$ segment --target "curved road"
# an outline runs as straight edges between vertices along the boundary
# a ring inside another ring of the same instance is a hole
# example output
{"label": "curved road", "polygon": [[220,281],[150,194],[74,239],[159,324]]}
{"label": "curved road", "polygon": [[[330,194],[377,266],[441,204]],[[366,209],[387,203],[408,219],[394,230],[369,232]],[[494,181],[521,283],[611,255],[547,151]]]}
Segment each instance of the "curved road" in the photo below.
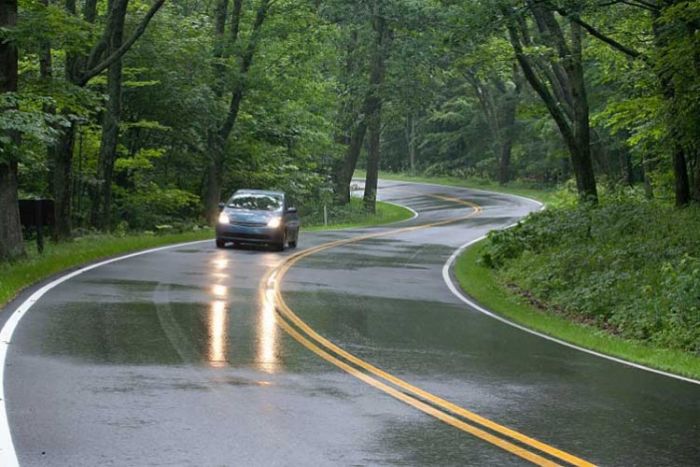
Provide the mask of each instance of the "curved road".
{"label": "curved road", "polygon": [[[618,465],[700,465],[700,386],[608,361],[525,333],[468,308],[452,294],[443,280],[441,269],[454,249],[492,229],[504,227],[539,207],[525,199],[464,189],[382,181],[381,198],[408,206],[420,213],[416,219],[384,228],[303,234],[300,247],[309,254],[269,252],[261,249],[217,250],[212,241],[182,246],[126,259],[85,272],[55,287],[36,303],[18,325],[9,347],[4,373],[6,406],[14,447],[21,465],[517,465],[528,462]],[[28,292],[2,312],[3,324]],[[271,303],[278,289],[284,303]],[[334,241],[333,247],[313,248]]]}

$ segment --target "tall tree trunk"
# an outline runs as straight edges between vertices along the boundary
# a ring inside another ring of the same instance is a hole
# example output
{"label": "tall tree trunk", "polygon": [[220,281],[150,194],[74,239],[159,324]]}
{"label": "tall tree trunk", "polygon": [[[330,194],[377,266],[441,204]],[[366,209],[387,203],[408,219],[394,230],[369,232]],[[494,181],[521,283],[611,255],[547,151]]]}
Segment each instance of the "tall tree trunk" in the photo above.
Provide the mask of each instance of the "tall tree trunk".
{"label": "tall tree trunk", "polygon": [[692,194],[692,198],[697,202],[700,203],[700,154],[696,154],[695,158],[694,169],[694,182]]}
{"label": "tall tree trunk", "polygon": [[675,181],[675,204],[678,208],[689,204],[691,198],[690,193],[690,186],[685,152],[681,144],[677,142],[673,142],[673,169]]}
{"label": "tall tree trunk", "polygon": [[[98,164],[98,178],[101,182],[101,196],[92,201],[97,204],[98,210],[101,203],[101,213],[98,219],[98,227],[104,230],[109,230],[112,225],[111,213],[112,209],[112,183],[119,133],[119,126],[121,115],[122,76],[122,60],[118,59],[108,67],[107,80],[107,86],[108,100],[103,118],[102,132]],[[128,0],[112,0],[112,17],[111,34],[107,50],[109,55],[120,48],[122,44],[126,11],[128,6]]]}
{"label": "tall tree trunk", "polygon": [[[0,260],[12,259],[22,255],[24,250],[18,205],[18,173],[17,152],[20,141],[20,135],[16,132],[11,132],[9,135],[10,143],[1,143],[3,153],[0,157]],[[16,92],[18,81],[18,56],[16,44],[12,40],[0,40],[0,93]],[[0,28],[11,30],[16,27],[18,5],[16,0],[1,0],[0,5]],[[0,109],[4,111],[9,109]]]}
{"label": "tall tree trunk", "polygon": [[[209,224],[214,224],[218,216],[218,204],[221,199],[223,180],[223,168],[225,164],[226,149],[226,143],[235,125],[247,87],[247,76],[254,59],[263,25],[268,15],[270,6],[273,0],[262,0],[258,7],[254,21],[249,41],[241,57],[238,79],[234,86],[229,105],[229,109],[215,135],[209,136],[210,152],[210,158],[204,190],[205,216]],[[233,43],[238,39],[239,24],[242,13],[242,0],[235,0],[232,15],[231,35]],[[219,14],[225,14],[225,10],[219,8]],[[216,33],[224,33],[217,29]]]}
{"label": "tall tree trunk", "polygon": [[[690,200],[690,187],[685,150],[682,144],[683,139],[673,110],[675,106],[676,96],[676,91],[673,84],[672,77],[668,74],[673,72],[667,68],[661,68],[657,67],[657,73],[661,87],[661,90],[668,104],[668,114],[670,144],[672,148],[672,164],[675,181],[675,203],[678,208],[689,204]],[[663,50],[666,46],[668,41],[667,34],[667,29],[671,26],[661,24],[660,17],[660,10],[653,12],[654,20],[653,25],[654,41],[656,48]],[[659,6],[663,7],[660,1]]]}
{"label": "tall tree trunk", "polygon": [[72,233],[72,159],[74,146],[75,132],[75,124],[71,124],[71,126],[63,131],[59,136],[54,146],[50,148],[50,152],[53,163],[52,172],[53,170],[52,184],[54,200],[54,213],[55,217],[54,234],[54,240],[61,240],[70,238]]}
{"label": "tall tree trunk", "polygon": [[572,52],[570,59],[563,62],[571,84],[571,94],[573,101],[573,134],[576,142],[577,150],[572,156],[572,161],[576,177],[579,196],[589,201],[597,202],[597,190],[591,155],[589,109],[582,62],[582,29],[577,23],[571,22]]}
{"label": "tall tree trunk", "polygon": [[385,18],[382,13],[379,0],[375,0],[373,7],[373,27],[375,34],[375,39],[370,67],[370,79],[367,106],[367,122],[369,133],[369,145],[366,177],[364,191],[364,201],[365,209],[370,212],[376,212],[376,198],[380,153],[381,116],[382,104],[382,92],[381,88],[384,80],[385,70],[385,57],[387,50],[387,40],[388,30]]}
{"label": "tall tree trunk", "polygon": [[359,122],[352,128],[349,142],[344,159],[336,175],[336,188],[335,186],[336,201],[340,204],[348,204],[350,201],[350,185],[362,147],[367,129],[367,118],[363,116]]}
{"label": "tall tree trunk", "polygon": [[223,179],[223,163],[225,155],[225,141],[222,141],[216,134],[209,137],[215,140],[209,142],[208,147],[210,148],[210,152],[207,166],[206,181],[204,188],[204,202],[207,209],[207,221],[211,224],[215,223],[218,215],[218,204],[221,200]]}
{"label": "tall tree trunk", "polygon": [[591,157],[589,115],[581,55],[581,31],[577,24],[572,26],[571,48],[568,44],[557,20],[544,3],[528,0],[531,11],[540,27],[545,30],[542,35],[557,52],[562,63],[552,65],[561,66],[565,73],[558,78],[565,86],[567,95],[566,100],[572,100],[573,106],[556,99],[556,93],[551,92],[536,70],[531,59],[524,51],[521,37],[526,35],[527,31],[518,31],[519,24],[512,20],[512,13],[506,9],[502,9],[507,18],[511,18],[507,23],[510,40],[515,52],[516,57],[527,80],[545,104],[558,127],[568,149],[580,199],[597,203],[597,190]]}
{"label": "tall tree trunk", "polygon": [[416,125],[415,121],[416,119],[414,115],[410,114],[407,118],[404,131],[406,140],[409,159],[409,170],[411,174],[415,174],[416,154]]}
{"label": "tall tree trunk", "polygon": [[378,100],[377,107],[373,114],[369,118],[368,126],[369,138],[369,145],[367,161],[367,168],[364,192],[364,205],[366,210],[372,213],[376,212],[376,194],[378,186],[378,175],[380,156],[381,116],[381,100]]}

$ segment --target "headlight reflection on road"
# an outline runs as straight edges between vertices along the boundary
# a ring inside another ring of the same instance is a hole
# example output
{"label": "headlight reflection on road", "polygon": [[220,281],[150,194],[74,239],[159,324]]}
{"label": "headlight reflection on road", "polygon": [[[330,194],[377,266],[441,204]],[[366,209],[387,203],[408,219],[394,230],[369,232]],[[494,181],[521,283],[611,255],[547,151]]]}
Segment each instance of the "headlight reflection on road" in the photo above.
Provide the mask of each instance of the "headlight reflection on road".
{"label": "headlight reflection on road", "polygon": [[219,284],[214,284],[211,289],[213,295],[218,298],[226,298],[227,294],[227,287],[223,285]]}
{"label": "headlight reflection on road", "polygon": [[208,322],[209,342],[207,359],[212,367],[222,367],[227,365],[227,315],[228,317],[226,302],[222,300],[216,300],[211,303],[209,313]]}
{"label": "headlight reflection on road", "polygon": [[260,370],[269,373],[273,373],[277,371],[278,358],[277,357],[278,331],[275,319],[275,300],[274,281],[276,274],[273,274],[267,281],[264,288],[261,291],[261,295],[260,299],[261,305],[258,324],[258,343],[256,360]]}
{"label": "headlight reflection on road", "polygon": [[207,322],[208,343],[207,344],[207,360],[212,367],[223,367],[228,365],[228,306],[227,302],[228,294],[228,286],[218,283],[229,277],[224,271],[229,267],[229,259],[224,255],[220,254],[211,261],[214,270],[211,273],[215,283],[211,286],[210,291],[214,298],[210,305],[208,313]]}

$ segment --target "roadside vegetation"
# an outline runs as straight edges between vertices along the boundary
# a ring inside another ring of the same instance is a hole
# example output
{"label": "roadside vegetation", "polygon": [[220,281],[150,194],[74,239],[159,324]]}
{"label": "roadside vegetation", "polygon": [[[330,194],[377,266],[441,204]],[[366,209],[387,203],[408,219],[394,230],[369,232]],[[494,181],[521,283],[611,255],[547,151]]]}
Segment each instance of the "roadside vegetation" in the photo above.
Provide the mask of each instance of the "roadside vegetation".
{"label": "roadside vegetation", "polygon": [[[568,342],[609,355],[633,362],[700,380],[700,358],[696,352],[680,350],[678,343],[668,346],[656,345],[647,339],[628,338],[613,330],[602,321],[589,318],[586,311],[572,309],[570,305],[558,306],[534,296],[512,280],[509,276],[509,271],[505,269],[494,269],[485,265],[482,256],[489,253],[489,240],[484,240],[467,249],[456,261],[454,272],[461,288],[479,303],[502,316],[527,327]],[[572,289],[569,294],[586,293],[586,287]],[[617,304],[622,309],[633,303],[619,300]],[[673,313],[667,311],[664,318],[669,319]],[[508,269],[518,270],[517,265],[511,265]],[[655,301],[662,302],[664,298],[660,297]]]}
{"label": "roadside vegetation", "polygon": [[327,208],[328,224],[324,225],[323,213],[319,211],[316,215],[307,217],[303,219],[302,230],[307,231],[317,231],[321,230],[355,228],[375,226],[393,223],[409,219],[415,215],[411,211],[401,206],[379,201],[377,201],[375,213],[369,213],[365,208],[362,199],[358,198],[352,198],[348,204],[343,206],[333,205]]}
{"label": "roadside vegetation", "polygon": [[597,205],[577,203],[571,188],[546,189],[524,188],[518,183],[503,185],[476,180],[462,180],[449,177],[413,176],[400,173],[385,173],[381,178],[481,189],[530,197],[546,204],[547,209],[530,215],[512,229],[491,232],[487,238],[465,250],[455,263],[455,275],[462,289],[470,296],[489,309],[522,325],[583,347],[652,367],[700,379],[700,235],[700,208],[696,206],[677,211],[669,202],[645,199],[642,189],[599,187],[601,201]]}
{"label": "roadside vegetation", "polygon": [[561,203],[553,203],[547,210],[532,214],[513,229],[491,232],[487,239],[472,247],[459,258],[456,267],[457,278],[465,291],[486,306],[522,324],[591,349],[680,374],[700,378],[700,236],[700,209],[693,207],[678,211],[668,204],[640,199],[632,195],[622,195],[615,198],[604,197],[598,206]]}

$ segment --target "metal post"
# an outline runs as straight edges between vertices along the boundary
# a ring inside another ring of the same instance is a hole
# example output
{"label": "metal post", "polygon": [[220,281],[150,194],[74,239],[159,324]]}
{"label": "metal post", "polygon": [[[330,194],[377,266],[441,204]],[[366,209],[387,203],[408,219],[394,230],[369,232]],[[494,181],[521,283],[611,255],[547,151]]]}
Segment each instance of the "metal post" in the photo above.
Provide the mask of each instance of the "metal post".
{"label": "metal post", "polygon": [[324,204],[323,213],[324,211],[324,226],[326,226],[328,225],[328,221],[327,206],[328,205]]}

